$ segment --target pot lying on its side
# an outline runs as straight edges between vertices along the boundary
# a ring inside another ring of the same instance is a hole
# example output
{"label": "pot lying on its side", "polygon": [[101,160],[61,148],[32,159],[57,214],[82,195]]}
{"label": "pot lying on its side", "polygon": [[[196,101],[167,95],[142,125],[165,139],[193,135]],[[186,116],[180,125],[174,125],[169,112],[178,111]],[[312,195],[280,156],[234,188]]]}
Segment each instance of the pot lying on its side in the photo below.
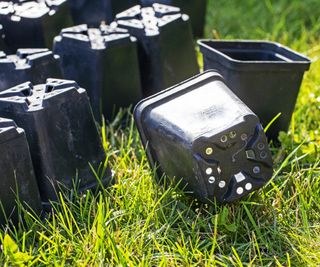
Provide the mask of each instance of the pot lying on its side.
{"label": "pot lying on its side", "polygon": [[134,113],[135,119],[143,144],[146,148],[148,157],[152,167],[158,167],[158,176],[165,174],[179,182],[181,186],[204,202],[211,202],[215,199],[220,203],[233,202],[261,187],[271,178],[273,172],[271,155],[263,129],[258,118],[226,85],[221,75],[213,71],[208,71],[169,89],[161,92],[142,101],[137,105]]}

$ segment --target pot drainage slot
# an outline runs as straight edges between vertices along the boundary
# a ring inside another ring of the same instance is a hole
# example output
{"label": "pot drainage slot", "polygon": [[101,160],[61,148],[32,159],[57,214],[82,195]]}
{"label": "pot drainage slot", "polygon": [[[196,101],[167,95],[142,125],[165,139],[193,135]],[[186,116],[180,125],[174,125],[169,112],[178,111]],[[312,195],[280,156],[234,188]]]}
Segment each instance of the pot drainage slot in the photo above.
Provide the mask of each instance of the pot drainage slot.
{"label": "pot drainage slot", "polygon": [[26,97],[33,95],[32,94],[32,90],[28,88],[28,89],[21,90],[21,93]]}
{"label": "pot drainage slot", "polygon": [[45,92],[47,93],[51,93],[54,89],[54,86],[52,85],[47,85],[46,88]]}

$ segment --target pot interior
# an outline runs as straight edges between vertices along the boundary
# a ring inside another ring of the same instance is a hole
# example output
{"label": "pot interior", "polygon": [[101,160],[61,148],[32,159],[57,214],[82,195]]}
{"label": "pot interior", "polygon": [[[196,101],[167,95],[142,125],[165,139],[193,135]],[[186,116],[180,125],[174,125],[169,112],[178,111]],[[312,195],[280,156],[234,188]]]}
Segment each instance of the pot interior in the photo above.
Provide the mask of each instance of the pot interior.
{"label": "pot interior", "polygon": [[219,49],[219,51],[230,57],[235,60],[244,61],[269,61],[284,62],[288,62],[292,60],[290,60],[284,56],[279,54],[272,51],[268,51],[260,49]]}

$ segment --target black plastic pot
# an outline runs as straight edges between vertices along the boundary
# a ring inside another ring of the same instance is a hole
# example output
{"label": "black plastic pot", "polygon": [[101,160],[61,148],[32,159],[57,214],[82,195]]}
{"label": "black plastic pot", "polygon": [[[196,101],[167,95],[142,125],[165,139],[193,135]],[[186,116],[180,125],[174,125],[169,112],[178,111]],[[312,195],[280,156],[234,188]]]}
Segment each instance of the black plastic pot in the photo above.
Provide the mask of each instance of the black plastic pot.
{"label": "black plastic pot", "polygon": [[48,0],[46,1],[27,1],[18,3],[10,2],[0,2],[0,22],[3,26],[4,30],[6,44],[10,53],[15,53],[18,48],[51,48],[53,38],[59,33],[61,29],[72,25],[72,20],[66,0]]}
{"label": "black plastic pot", "polygon": [[101,22],[111,23],[113,21],[116,14],[137,4],[138,4],[138,0],[70,0],[69,4],[70,4],[72,12],[73,19],[76,24],[86,24],[92,27],[99,27]]}
{"label": "black plastic pot", "polygon": [[203,54],[205,70],[214,69],[221,73],[225,79],[227,84],[239,98],[243,101],[258,115],[265,127],[277,114],[281,112],[281,116],[273,123],[267,133],[268,139],[277,141],[279,131],[287,131],[295,105],[305,70],[306,72],[309,68],[311,63],[309,59],[277,43],[261,41],[222,41],[200,40],[199,43],[201,51]]}
{"label": "black plastic pot", "polygon": [[19,49],[16,54],[12,55],[7,55],[0,51],[0,91],[7,89],[16,85],[22,83],[29,81],[36,84],[41,83],[45,83],[47,78],[52,77],[58,78],[62,78],[62,74],[60,68],[59,57],[47,49]]}
{"label": "black plastic pot", "polygon": [[99,28],[88,28],[86,24],[62,30],[61,35],[55,38],[54,49],[55,53],[61,56],[61,62],[64,78],[69,79],[76,80],[80,86],[86,88],[88,94],[92,105],[96,119],[100,122],[101,116],[101,112],[109,121],[113,118],[121,108],[136,104],[142,97],[142,92],[140,78],[137,45],[136,38],[130,36],[127,30],[103,25]]}
{"label": "black plastic pot", "polygon": [[10,220],[16,223],[20,220],[18,212],[20,207],[16,204],[20,202],[25,209],[30,210],[39,214],[42,210],[39,192],[32,164],[28,145],[24,130],[17,127],[15,123],[11,120],[0,118],[0,180],[1,184],[0,191],[0,225],[4,225]]}
{"label": "black plastic pot", "polygon": [[[56,191],[60,191],[65,187],[69,189],[73,189],[76,183],[80,193],[88,189],[94,189],[98,187],[99,183],[89,167],[89,162],[95,170],[102,165],[103,166],[106,156],[94,121],[86,91],[82,89],[73,81],[53,79],[48,79],[47,84],[37,85],[34,86],[30,83],[25,83],[7,90],[0,93],[0,112],[1,116],[7,117],[15,120],[18,125],[24,128],[29,143],[33,163],[39,187],[42,200],[48,206],[48,201],[57,199]],[[110,181],[111,175],[108,167],[101,179],[101,183],[106,185]]]}
{"label": "black plastic pot", "polygon": [[206,15],[207,5],[207,0],[140,0],[141,4],[144,6],[149,6],[153,4],[153,3],[157,3],[175,6],[180,7],[182,11],[190,16],[191,23],[194,35],[199,37],[203,36],[204,32],[205,19]]}
{"label": "black plastic pot", "polygon": [[271,155],[263,129],[257,116],[239,99],[229,90],[221,76],[213,71],[209,71],[195,77],[160,93],[143,100],[137,105],[134,113],[135,119],[143,144],[147,150],[147,155],[152,167],[157,167],[159,178],[165,174],[176,180],[187,192],[191,192],[202,201],[207,202],[216,200],[220,203],[233,202],[259,188],[265,184],[271,177],[273,172]]}
{"label": "black plastic pot", "polygon": [[180,13],[181,9],[154,3],[152,7],[141,8],[140,6],[136,6],[121,13],[116,16],[116,21],[120,27],[128,29],[130,33],[138,39],[140,70],[143,90],[145,96],[147,96],[160,91],[197,74],[199,70],[188,16]]}

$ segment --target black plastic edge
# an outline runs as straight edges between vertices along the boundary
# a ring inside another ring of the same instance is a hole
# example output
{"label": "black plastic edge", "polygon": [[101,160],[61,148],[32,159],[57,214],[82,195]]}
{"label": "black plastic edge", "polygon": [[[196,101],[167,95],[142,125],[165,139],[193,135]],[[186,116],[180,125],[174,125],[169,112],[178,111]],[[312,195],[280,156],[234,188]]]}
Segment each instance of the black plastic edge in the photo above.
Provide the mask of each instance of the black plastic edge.
{"label": "black plastic edge", "polygon": [[[311,59],[279,43],[270,41],[262,40],[221,40],[205,39],[201,39],[197,41],[197,43],[203,56],[205,57],[208,51],[216,54],[222,61],[218,62],[231,69],[247,71],[245,70],[249,69],[250,64],[254,64],[256,68],[250,68],[250,71],[260,71],[262,70],[256,67],[258,66],[265,69],[270,69],[274,71],[274,66],[276,65],[284,67],[290,66],[291,69],[294,64],[302,70],[300,71],[305,71],[309,70],[311,63]],[[234,59],[214,48],[206,43],[224,43],[247,44],[260,44],[268,46],[273,47],[273,49],[280,49],[287,52],[292,54],[296,57],[300,58],[302,61],[297,61],[293,60],[292,62],[278,61],[280,62],[272,61],[243,61]],[[281,69],[275,71],[281,71]],[[211,57],[208,55],[209,59]]]}

